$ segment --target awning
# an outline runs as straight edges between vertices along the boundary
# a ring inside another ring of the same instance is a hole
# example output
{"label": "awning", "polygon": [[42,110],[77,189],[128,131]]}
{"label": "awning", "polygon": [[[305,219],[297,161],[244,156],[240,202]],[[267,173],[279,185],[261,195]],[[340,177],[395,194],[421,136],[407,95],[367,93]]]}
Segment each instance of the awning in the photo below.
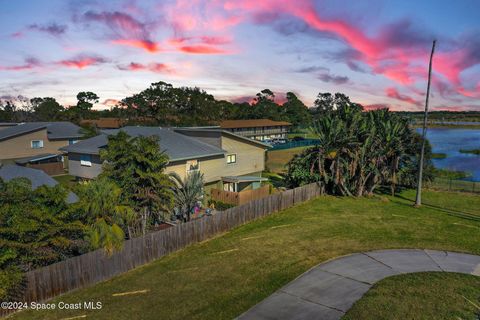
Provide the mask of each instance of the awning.
{"label": "awning", "polygon": [[222,181],[227,182],[235,183],[246,182],[255,182],[268,181],[268,178],[261,177],[257,176],[224,176],[226,177],[222,177]]}
{"label": "awning", "polygon": [[39,154],[41,155],[37,155],[29,157],[18,159],[14,161],[18,164],[25,164],[34,162],[48,159],[60,156],[57,154]]}

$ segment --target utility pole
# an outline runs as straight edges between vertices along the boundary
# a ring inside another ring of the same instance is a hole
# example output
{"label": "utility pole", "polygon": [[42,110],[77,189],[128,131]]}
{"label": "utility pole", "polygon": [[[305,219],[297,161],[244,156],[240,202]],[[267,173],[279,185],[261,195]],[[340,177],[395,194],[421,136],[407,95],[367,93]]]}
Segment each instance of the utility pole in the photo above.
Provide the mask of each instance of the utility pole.
{"label": "utility pole", "polygon": [[434,39],[432,47],[429,64],[428,78],[426,98],[425,105],[424,119],[423,124],[422,139],[422,143],[420,156],[418,170],[418,178],[417,185],[415,206],[417,207],[421,206],[421,194],[422,188],[423,170],[424,156],[426,140],[427,125],[428,113],[428,109],[430,90],[431,79],[432,63],[436,42]]}

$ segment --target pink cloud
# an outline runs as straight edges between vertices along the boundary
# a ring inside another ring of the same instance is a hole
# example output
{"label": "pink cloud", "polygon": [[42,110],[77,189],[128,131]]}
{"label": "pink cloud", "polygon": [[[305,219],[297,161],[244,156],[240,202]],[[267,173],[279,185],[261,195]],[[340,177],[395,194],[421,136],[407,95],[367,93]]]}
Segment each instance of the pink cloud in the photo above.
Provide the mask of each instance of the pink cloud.
{"label": "pink cloud", "polygon": [[387,97],[395,99],[401,101],[405,102],[418,106],[421,104],[420,102],[416,100],[409,96],[400,94],[395,88],[391,87],[390,87],[385,90]]}
{"label": "pink cloud", "polygon": [[161,73],[174,74],[175,72],[174,68],[166,64],[162,63],[153,63],[145,64],[133,62],[131,62],[131,63],[125,66],[121,66],[117,67],[121,70],[138,71],[148,71],[156,73]]}
{"label": "pink cloud", "polygon": [[115,39],[117,40],[112,40],[112,43],[119,45],[130,46],[130,47],[139,48],[144,50],[150,53],[155,53],[161,51],[161,50],[158,43],[153,42],[146,40],[124,39]]}
{"label": "pink cloud", "polygon": [[160,51],[158,43],[152,40],[147,24],[141,22],[132,16],[128,14],[116,11],[112,12],[102,11],[104,12],[87,11],[82,17],[87,22],[91,22],[91,21],[100,23],[106,26],[111,32],[110,36],[112,39],[112,43],[120,45],[129,46],[142,49],[148,52],[152,53]]}
{"label": "pink cloud", "polygon": [[106,62],[106,59],[96,56],[79,55],[73,58],[69,59],[62,60],[57,62],[57,64],[67,67],[72,68],[83,69],[90,66],[95,65],[101,64]]}

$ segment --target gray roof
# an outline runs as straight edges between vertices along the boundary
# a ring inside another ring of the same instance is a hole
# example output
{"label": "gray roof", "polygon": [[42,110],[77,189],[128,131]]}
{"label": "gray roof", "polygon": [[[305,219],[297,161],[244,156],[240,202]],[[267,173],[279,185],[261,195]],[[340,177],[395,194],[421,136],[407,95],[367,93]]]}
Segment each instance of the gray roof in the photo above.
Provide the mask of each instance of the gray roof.
{"label": "gray roof", "polygon": [[52,158],[60,156],[58,154],[54,154],[49,153],[45,154],[41,154],[23,158],[21,158],[14,161],[19,164],[24,164],[37,161],[38,161]]}
{"label": "gray roof", "polygon": [[142,127],[129,126],[119,129],[103,130],[101,135],[88,139],[80,141],[75,144],[61,148],[61,150],[68,152],[77,153],[98,154],[100,149],[107,145],[107,136],[111,134],[116,134],[120,131],[124,131],[129,135],[133,137],[144,136],[152,136],[154,135],[159,137],[159,144],[161,148],[169,157],[171,161],[185,160],[211,156],[223,155],[225,151],[219,148],[190,137],[177,133],[170,129],[158,127]]}
{"label": "gray roof", "polygon": [[53,140],[57,139],[61,139],[78,138],[82,137],[81,131],[80,127],[70,122],[28,122],[24,123],[21,123],[15,126],[9,127],[0,131],[0,140],[4,140],[32,132],[40,130],[47,128],[47,134],[48,138]]}
{"label": "gray roof", "polygon": [[174,128],[175,131],[179,131],[179,132],[183,131],[214,132],[221,132],[222,134],[234,137],[238,139],[246,141],[259,146],[267,148],[271,148],[273,146],[272,145],[253,139],[233,133],[229,131],[221,129],[219,126],[215,127],[216,126],[205,126],[203,127],[178,127]]}
{"label": "gray roof", "polygon": [[[46,185],[52,187],[58,184],[58,182],[41,170],[26,167],[15,165],[5,165],[0,168],[0,178],[6,181],[9,181],[15,178],[19,178],[23,177],[29,179],[32,185],[32,191],[43,185]],[[74,203],[78,201],[78,196],[73,193],[74,192],[69,192],[67,199],[67,203]]]}

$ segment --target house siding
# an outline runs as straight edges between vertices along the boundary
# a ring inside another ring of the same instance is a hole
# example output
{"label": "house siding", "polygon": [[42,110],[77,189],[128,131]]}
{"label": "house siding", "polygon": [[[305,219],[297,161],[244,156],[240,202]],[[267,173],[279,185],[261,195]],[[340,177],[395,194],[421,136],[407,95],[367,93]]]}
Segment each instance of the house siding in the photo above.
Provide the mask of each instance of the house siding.
{"label": "house siding", "polygon": [[91,160],[92,166],[84,166],[80,164],[80,160],[81,154],[77,153],[69,153],[68,157],[69,169],[69,174],[78,177],[88,179],[93,179],[97,177],[102,171],[102,162],[99,155],[91,155]]}
{"label": "house siding", "polygon": [[[48,138],[46,129],[36,131],[1,141],[0,142],[0,162],[5,163],[9,162],[8,160],[23,158],[48,153],[59,154],[59,148],[63,147],[68,145],[68,140],[49,140]],[[43,140],[43,148],[35,149],[31,148],[31,140]]]}

